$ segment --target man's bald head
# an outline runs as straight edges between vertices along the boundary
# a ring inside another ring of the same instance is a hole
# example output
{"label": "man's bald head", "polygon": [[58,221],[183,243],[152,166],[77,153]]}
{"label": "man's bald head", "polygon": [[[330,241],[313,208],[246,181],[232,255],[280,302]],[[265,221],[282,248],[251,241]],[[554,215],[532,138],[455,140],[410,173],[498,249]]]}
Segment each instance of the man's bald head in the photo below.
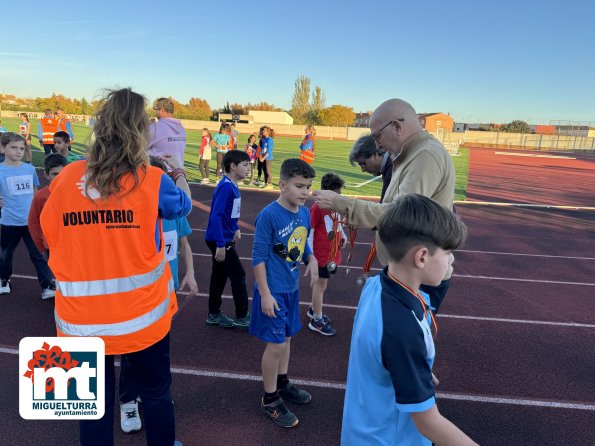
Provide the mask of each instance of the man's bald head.
{"label": "man's bald head", "polygon": [[[402,147],[402,143],[412,136],[423,130],[421,126],[415,109],[407,102],[400,99],[391,99],[384,102],[375,109],[370,119],[370,127],[373,135],[375,135],[376,144],[381,147],[395,154],[399,154]],[[394,123],[394,125],[390,125],[387,132],[386,126],[390,123]]]}

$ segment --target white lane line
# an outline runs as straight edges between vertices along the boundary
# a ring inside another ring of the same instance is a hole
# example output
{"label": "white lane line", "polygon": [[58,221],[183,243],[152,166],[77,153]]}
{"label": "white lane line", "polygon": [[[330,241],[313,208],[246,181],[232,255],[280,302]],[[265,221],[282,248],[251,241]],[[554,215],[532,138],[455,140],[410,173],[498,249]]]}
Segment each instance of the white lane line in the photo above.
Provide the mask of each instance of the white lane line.
{"label": "white lane line", "polygon": [[576,157],[563,156],[557,155],[549,155],[539,154],[527,153],[505,152],[495,152],[495,155],[514,156],[524,157],[545,158],[550,158],[555,159],[555,158],[576,160]]}
{"label": "white lane line", "polygon": [[[531,257],[552,258],[560,259],[583,260],[595,260],[595,257],[568,256],[564,256],[544,254],[530,254],[522,253],[500,252],[489,251],[471,250],[460,249],[455,251],[455,253],[471,253],[491,255],[498,255],[521,256]],[[356,245],[362,245],[371,246],[371,241],[369,242],[355,242]],[[191,231],[206,232],[206,229],[196,228],[191,228]],[[242,232],[242,236],[254,236],[253,233]]]}
{"label": "white lane line", "polygon": [[[491,322],[497,322],[523,324],[534,325],[542,325],[581,328],[595,328],[595,324],[570,322],[545,321],[499,318],[465,315],[458,315],[443,313],[439,313],[438,318],[445,318],[482,321]],[[357,308],[356,306],[336,304],[324,303],[325,308],[331,308],[355,311]],[[38,279],[34,276],[20,275],[13,274],[13,277],[34,280]],[[300,306],[312,306],[311,302],[300,301]],[[222,298],[232,300],[234,296],[230,295],[222,295]],[[208,297],[208,293],[198,293],[197,296],[202,297]],[[181,291],[176,294],[186,296],[190,293]],[[252,300],[251,296],[248,300]]]}
{"label": "white lane line", "polygon": [[361,183],[355,184],[350,184],[346,185],[347,187],[354,188],[358,188],[364,186],[368,184],[376,181],[382,178],[381,176],[376,176],[374,177]]}
{"label": "white lane line", "polygon": [[[595,283],[579,282],[558,281],[538,279],[510,278],[504,277],[482,276],[459,274],[453,274],[452,277],[457,277],[467,279],[494,280],[506,281],[553,284],[581,286],[595,286]],[[338,265],[338,268],[353,269],[359,272],[359,267],[352,265],[351,266],[345,265]],[[193,253],[193,256],[208,257],[212,257],[212,254]],[[244,261],[252,261],[252,258],[246,257],[238,257]],[[382,268],[371,268],[371,271],[382,271]]]}
{"label": "white lane line", "polygon": [[[436,397],[440,399],[476,402],[492,404],[517,405],[526,406],[582,410],[595,411],[595,404],[579,403],[573,403],[557,401],[495,397],[454,393],[437,392]],[[174,365],[170,369],[173,374],[245,381],[258,382],[262,382],[262,377],[259,375],[231,372],[227,372],[207,370],[176,366]],[[337,382],[291,378],[294,383],[305,386],[329,389],[345,390],[346,386],[344,382]],[[0,348],[0,353],[18,355],[18,349]],[[117,361],[115,365],[120,365]]]}

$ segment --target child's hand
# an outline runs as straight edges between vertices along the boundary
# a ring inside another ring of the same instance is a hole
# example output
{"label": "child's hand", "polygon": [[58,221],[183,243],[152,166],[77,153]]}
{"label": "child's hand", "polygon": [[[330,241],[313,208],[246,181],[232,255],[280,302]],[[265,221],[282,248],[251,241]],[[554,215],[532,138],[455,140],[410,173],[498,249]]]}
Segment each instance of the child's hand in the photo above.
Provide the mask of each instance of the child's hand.
{"label": "child's hand", "polygon": [[223,262],[225,259],[226,254],[226,250],[225,247],[217,247],[215,254],[215,261],[219,262]]}
{"label": "child's hand", "polygon": [[197,283],[193,274],[189,274],[187,273],[182,280],[180,284],[180,290],[182,290],[187,286],[189,290],[189,295],[193,296],[198,294],[198,287]]}
{"label": "child's hand", "polygon": [[310,286],[313,288],[315,284],[318,280],[319,278],[318,267],[318,263],[316,259],[312,254],[309,258],[309,261],[306,267],[304,275],[306,277],[309,273],[310,275]]}
{"label": "child's hand", "polygon": [[172,168],[172,169],[183,168],[183,166],[181,162],[176,155],[163,155],[158,158],[165,162],[168,166]]}
{"label": "child's hand", "polygon": [[234,236],[234,242],[236,242],[240,240],[241,238],[241,233],[239,229],[235,231]]}
{"label": "child's hand", "polygon": [[340,244],[340,249],[342,249],[346,246],[347,240],[344,238],[342,238]]}
{"label": "child's hand", "polygon": [[279,311],[279,307],[276,300],[270,294],[267,296],[261,296],[261,311],[266,315],[273,318],[276,317],[275,310]]}

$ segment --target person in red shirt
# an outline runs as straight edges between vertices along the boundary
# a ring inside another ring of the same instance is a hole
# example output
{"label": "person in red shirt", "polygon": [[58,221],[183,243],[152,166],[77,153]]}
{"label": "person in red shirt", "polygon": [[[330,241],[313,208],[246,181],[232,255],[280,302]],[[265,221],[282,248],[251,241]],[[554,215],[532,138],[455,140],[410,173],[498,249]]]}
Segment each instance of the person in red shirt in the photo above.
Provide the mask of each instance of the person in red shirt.
{"label": "person in red shirt", "polygon": [[[28,225],[31,236],[39,252],[46,255],[46,260],[49,256],[48,247],[42,232],[40,221],[40,216],[44,206],[50,194],[49,185],[36,192],[32,201],[28,218]],[[44,162],[44,175],[51,182],[57,176],[68,163],[67,159],[62,154],[54,153],[45,157]]]}
{"label": "person in red shirt", "polygon": [[[316,203],[310,208],[311,222],[311,232],[308,240],[315,257],[319,263],[319,277],[313,288],[312,295],[312,304],[307,313],[310,320],[308,328],[325,336],[331,336],[337,334],[330,324],[330,318],[322,312],[323,298],[331,274],[335,274],[338,266],[341,262],[340,248],[344,247],[347,239],[341,225],[342,217],[335,211],[322,210]],[[321,189],[334,191],[340,194],[345,183],[343,179],[334,173],[326,173],[321,180]]]}

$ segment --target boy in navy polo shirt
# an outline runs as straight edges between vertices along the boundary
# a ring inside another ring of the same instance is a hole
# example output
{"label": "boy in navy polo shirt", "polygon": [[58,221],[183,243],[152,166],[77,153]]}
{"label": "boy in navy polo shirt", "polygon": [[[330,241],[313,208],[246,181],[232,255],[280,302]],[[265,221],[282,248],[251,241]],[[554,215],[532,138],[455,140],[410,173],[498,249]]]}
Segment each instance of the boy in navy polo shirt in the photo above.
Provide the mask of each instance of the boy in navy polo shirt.
{"label": "boy in navy polo shirt", "polygon": [[310,214],[304,204],[308,196],[315,172],[311,166],[299,159],[286,159],[281,166],[279,183],[280,197],[261,211],[256,219],[252,260],[256,282],[254,292],[250,333],[267,344],[262,359],[262,369],[264,393],[261,403],[261,410],[278,425],[284,427],[295,427],[299,420],[285,405],[285,401],[303,405],[311,401],[311,394],[293,385],[288,378],[288,370],[291,338],[301,329],[299,305],[299,268],[301,260],[307,265],[305,275],[310,274],[310,286],[318,280],[318,264],[306,242],[310,228]]}
{"label": "boy in navy polo shirt", "polygon": [[368,280],[362,292],[355,318],[351,344],[342,426],[341,442],[342,446],[357,445],[429,445],[433,443],[464,446],[476,444],[454,425],[440,414],[436,406],[432,370],[435,353],[430,325],[435,325],[434,317],[428,307],[429,298],[420,294],[420,284],[438,285],[454,259],[452,251],[462,244],[466,236],[466,226],[455,214],[428,198],[417,194],[411,194],[398,199],[385,211],[378,224],[378,234],[389,254],[389,264],[380,275]]}
{"label": "boy in navy polo shirt", "polygon": [[[248,312],[248,298],[245,280],[245,271],[235,248],[235,244],[242,236],[237,224],[240,217],[241,197],[237,183],[245,178],[250,169],[250,159],[248,154],[243,151],[230,150],[224,155],[222,161],[225,174],[214,190],[205,238],[206,243],[212,254],[212,272],[210,281],[207,324],[215,326],[226,327],[248,328],[250,321],[250,316]],[[236,314],[237,319],[233,320],[221,312],[222,294],[228,278],[230,279]]]}

